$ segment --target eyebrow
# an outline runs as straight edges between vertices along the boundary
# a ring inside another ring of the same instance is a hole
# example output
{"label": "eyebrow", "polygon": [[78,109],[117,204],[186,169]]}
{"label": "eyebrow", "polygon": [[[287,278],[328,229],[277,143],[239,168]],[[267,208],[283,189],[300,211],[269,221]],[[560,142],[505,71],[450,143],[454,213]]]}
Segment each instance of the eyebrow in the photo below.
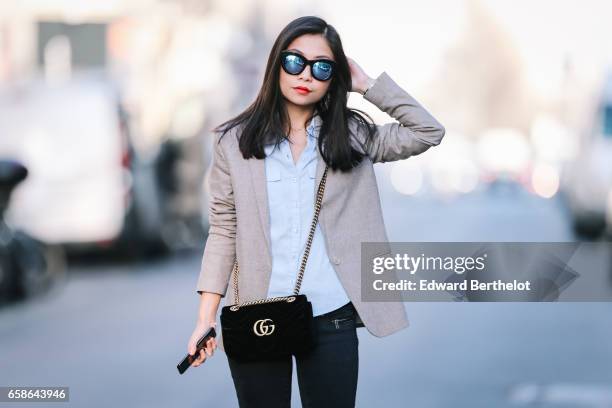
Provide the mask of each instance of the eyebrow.
{"label": "eyebrow", "polygon": [[[326,55],[320,55],[313,58],[324,58],[329,59],[331,60],[332,58]],[[287,51],[294,51],[302,55],[305,55],[300,50],[293,48],[295,49],[290,49]]]}

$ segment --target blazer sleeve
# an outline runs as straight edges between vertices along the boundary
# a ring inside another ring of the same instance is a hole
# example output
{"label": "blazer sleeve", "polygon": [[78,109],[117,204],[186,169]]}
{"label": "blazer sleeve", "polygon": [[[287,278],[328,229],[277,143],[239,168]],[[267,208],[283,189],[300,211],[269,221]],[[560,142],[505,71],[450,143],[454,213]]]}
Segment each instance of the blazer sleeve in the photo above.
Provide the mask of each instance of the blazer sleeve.
{"label": "blazer sleeve", "polygon": [[[202,260],[201,267],[197,283],[197,293],[201,295],[203,291],[216,293],[225,298],[236,252],[235,248],[237,220],[230,171],[223,149],[219,134],[215,135],[214,141],[212,162],[208,180],[210,200],[209,207],[209,229]],[[230,136],[231,130],[226,136]]]}
{"label": "blazer sleeve", "polygon": [[365,93],[364,98],[398,121],[381,125],[376,125],[376,131],[372,141],[366,142],[365,132],[352,132],[363,153],[367,154],[373,163],[395,161],[407,158],[424,152],[432,146],[438,145],[441,141],[445,134],[445,128],[413,97],[396,83],[387,73],[384,72],[377,77],[375,81]]}

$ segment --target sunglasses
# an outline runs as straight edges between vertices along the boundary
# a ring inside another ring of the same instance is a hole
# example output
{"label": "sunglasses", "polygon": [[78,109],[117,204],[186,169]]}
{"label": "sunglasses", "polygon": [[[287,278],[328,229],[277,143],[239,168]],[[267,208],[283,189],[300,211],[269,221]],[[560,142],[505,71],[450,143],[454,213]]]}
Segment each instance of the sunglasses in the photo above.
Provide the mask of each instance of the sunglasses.
{"label": "sunglasses", "polygon": [[335,61],[327,59],[308,60],[300,54],[290,51],[281,51],[281,66],[285,72],[291,75],[299,75],[308,64],[311,68],[311,73],[314,78],[320,81],[326,81],[332,78],[335,65]]}

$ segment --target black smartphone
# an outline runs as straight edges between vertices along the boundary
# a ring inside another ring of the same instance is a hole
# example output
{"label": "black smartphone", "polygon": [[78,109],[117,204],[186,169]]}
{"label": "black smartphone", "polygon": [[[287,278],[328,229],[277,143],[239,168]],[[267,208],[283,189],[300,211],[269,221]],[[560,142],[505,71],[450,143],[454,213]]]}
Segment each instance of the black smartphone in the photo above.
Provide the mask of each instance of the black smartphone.
{"label": "black smartphone", "polygon": [[205,347],[207,341],[211,338],[216,337],[216,333],[214,327],[210,327],[207,331],[199,340],[196,346],[196,351],[194,355],[187,354],[185,358],[176,366],[180,374],[182,374],[191,366],[192,362],[196,360],[199,355],[201,349]]}

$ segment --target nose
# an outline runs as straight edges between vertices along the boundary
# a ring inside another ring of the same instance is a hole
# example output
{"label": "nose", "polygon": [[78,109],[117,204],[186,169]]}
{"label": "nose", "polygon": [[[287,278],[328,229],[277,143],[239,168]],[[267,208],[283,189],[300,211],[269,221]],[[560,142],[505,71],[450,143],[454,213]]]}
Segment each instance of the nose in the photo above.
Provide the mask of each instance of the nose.
{"label": "nose", "polygon": [[308,64],[300,74],[298,78],[308,80],[312,80],[312,74],[310,70],[311,68]]}

